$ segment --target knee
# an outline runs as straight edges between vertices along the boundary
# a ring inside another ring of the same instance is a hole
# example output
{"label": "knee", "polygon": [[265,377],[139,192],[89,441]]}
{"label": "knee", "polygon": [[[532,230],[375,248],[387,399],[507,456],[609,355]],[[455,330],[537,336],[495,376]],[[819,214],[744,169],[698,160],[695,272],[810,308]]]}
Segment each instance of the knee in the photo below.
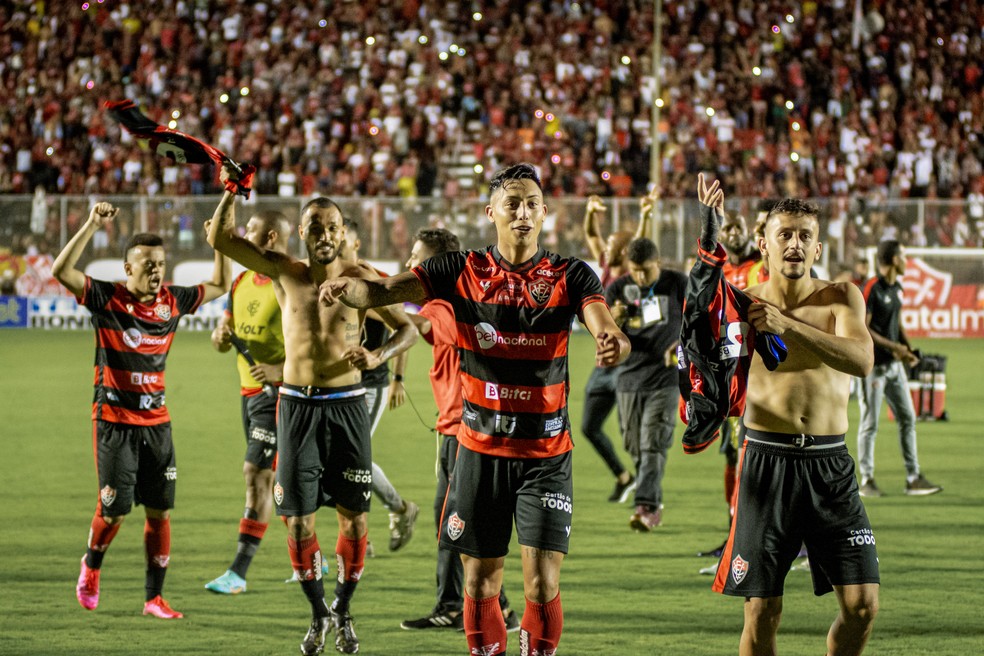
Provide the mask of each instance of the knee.
{"label": "knee", "polygon": [[852,604],[845,606],[843,613],[845,621],[855,624],[866,626],[872,624],[879,610],[879,603],[877,597],[865,597]]}
{"label": "knee", "polygon": [[782,610],[782,598],[776,597],[774,598],[761,598],[751,599],[746,602],[745,613],[745,623],[759,632],[764,631],[773,634],[777,632],[781,620]]}
{"label": "knee", "polygon": [[287,517],[287,527],[289,536],[295,540],[298,541],[313,537],[315,530],[314,515],[309,515],[300,517]]}

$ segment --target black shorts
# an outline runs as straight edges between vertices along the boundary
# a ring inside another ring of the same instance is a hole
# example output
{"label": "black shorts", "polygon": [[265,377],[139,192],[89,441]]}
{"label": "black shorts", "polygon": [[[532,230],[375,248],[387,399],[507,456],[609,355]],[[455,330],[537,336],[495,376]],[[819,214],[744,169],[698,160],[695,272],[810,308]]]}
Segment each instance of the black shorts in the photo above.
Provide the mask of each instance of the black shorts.
{"label": "black shorts", "polygon": [[247,444],[245,460],[260,469],[271,469],[274,465],[277,452],[276,411],[277,399],[262,392],[252,396],[243,396],[241,403],[241,414]]}
{"label": "black shorts", "polygon": [[525,459],[497,457],[478,453],[459,445],[443,513],[440,536],[440,547],[478,558],[497,558],[507,556],[514,516],[519,544],[523,546],[568,553],[573,505],[572,464],[571,452],[548,458]]}
{"label": "black shorts", "polygon": [[305,388],[284,384],[280,390],[277,423],[279,456],[274,494],[278,514],[288,517],[310,515],[323,505],[338,505],[351,511],[367,512],[370,506],[372,475],[372,464],[368,412],[362,385],[330,388]]}
{"label": "black shorts", "polygon": [[879,583],[879,570],[874,536],[858,491],[854,462],[843,442],[843,436],[826,436],[836,445],[820,444],[804,448],[766,443],[756,440],[794,437],[748,429],[739,462],[738,499],[731,530],[712,589],[728,595],[748,597],[774,597],[783,595],[784,580],[803,543],[807,546],[815,595],[832,592],[832,585]]}
{"label": "black shorts", "polygon": [[96,420],[94,424],[96,460],[99,483],[99,515],[113,517],[128,515],[134,503],[158,510],[168,510],[174,507],[177,472],[170,422],[149,426],[141,426]]}

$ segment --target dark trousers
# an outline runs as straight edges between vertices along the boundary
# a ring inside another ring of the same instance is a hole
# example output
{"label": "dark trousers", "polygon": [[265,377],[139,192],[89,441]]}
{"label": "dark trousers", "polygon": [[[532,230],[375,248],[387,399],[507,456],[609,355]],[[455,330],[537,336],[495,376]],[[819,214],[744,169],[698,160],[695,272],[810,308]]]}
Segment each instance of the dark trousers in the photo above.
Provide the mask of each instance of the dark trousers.
{"label": "dark trousers", "polygon": [[596,367],[592,372],[586,385],[581,430],[615,476],[621,475],[625,470],[615,450],[612,442],[603,429],[604,424],[616,404],[616,369],[612,367]]}

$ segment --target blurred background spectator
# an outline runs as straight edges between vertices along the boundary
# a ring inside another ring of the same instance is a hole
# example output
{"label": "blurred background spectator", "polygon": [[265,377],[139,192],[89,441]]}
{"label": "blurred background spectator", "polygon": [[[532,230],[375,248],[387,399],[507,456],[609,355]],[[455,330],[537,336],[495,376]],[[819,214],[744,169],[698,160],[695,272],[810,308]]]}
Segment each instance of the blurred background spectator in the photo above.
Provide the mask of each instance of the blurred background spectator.
{"label": "blurred background spectator", "polygon": [[[100,110],[105,99],[134,98],[154,120],[210,141],[236,158],[259,166],[255,187],[259,194],[481,198],[486,177],[503,162],[528,160],[540,165],[546,193],[559,196],[641,196],[650,180],[653,2],[549,0],[527,3],[445,0],[326,2],[274,0],[162,0],[152,3],[13,0],[0,7],[0,193],[41,194],[31,220],[44,222],[44,193],[184,195],[219,192],[213,170],[175,166],[145,151]],[[908,244],[979,246],[984,222],[984,86],[982,82],[984,3],[874,0],[795,3],[747,0],[665,0],[662,35],[660,144],[662,196],[668,198],[690,195],[695,172],[705,170],[722,179],[729,197],[813,196],[831,198],[831,238],[842,244],[867,245],[891,231]],[[925,231],[909,216],[892,212],[892,201],[911,197],[960,200],[925,217]],[[557,216],[556,240],[568,240],[578,221]],[[180,245],[190,244],[189,227],[178,213],[172,225]]]}

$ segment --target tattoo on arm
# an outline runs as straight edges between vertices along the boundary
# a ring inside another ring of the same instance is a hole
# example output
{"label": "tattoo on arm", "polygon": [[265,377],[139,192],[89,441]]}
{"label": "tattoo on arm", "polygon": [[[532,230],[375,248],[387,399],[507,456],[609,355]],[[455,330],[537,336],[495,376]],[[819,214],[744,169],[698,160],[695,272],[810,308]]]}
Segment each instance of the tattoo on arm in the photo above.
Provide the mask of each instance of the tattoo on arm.
{"label": "tattoo on arm", "polygon": [[377,307],[406,302],[419,302],[425,300],[425,292],[423,286],[417,278],[411,274],[403,274],[388,279],[384,282],[365,280],[367,288],[368,307]]}

